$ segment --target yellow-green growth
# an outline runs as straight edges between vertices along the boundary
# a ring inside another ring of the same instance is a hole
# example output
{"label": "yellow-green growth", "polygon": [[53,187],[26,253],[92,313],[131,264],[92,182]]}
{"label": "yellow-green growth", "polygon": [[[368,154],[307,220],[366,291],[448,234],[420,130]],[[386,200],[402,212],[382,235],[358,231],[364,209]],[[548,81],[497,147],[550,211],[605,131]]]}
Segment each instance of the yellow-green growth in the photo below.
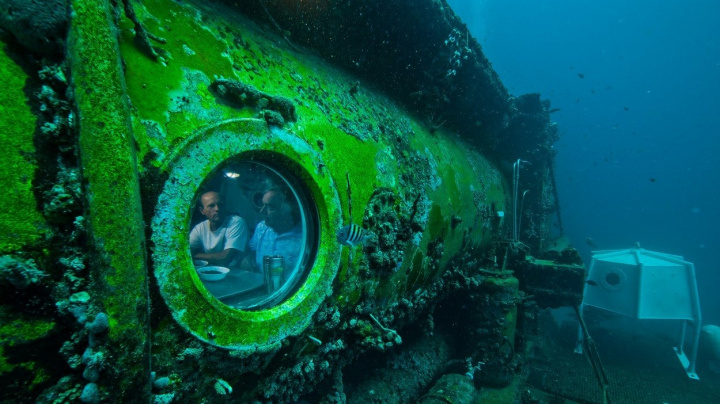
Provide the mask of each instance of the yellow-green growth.
{"label": "yellow-green growth", "polygon": [[11,372],[16,369],[24,369],[35,375],[30,390],[34,386],[47,380],[48,376],[48,372],[33,361],[24,362],[8,361],[5,355],[5,348],[11,348],[18,345],[25,344],[30,344],[39,339],[47,337],[49,333],[56,327],[54,322],[23,315],[20,313],[6,309],[0,305],[0,375]]}
{"label": "yellow-green growth", "polygon": [[[121,32],[120,48],[127,65],[126,80],[128,94],[141,119],[152,120],[163,126],[170,122],[173,114],[168,112],[171,101],[172,92],[180,90],[185,69],[203,71],[211,80],[213,76],[232,77],[232,67],[227,56],[227,44],[196,20],[197,14],[174,2],[151,0],[134,4],[138,16],[147,30],[167,40],[166,44],[157,44],[163,63],[155,62],[135,46],[133,24],[125,18],[120,24]],[[174,119],[185,120],[185,116]],[[176,136],[185,134],[175,132]]]}
{"label": "yellow-green growth", "polygon": [[[36,119],[27,104],[23,89],[27,76],[8,56],[3,49],[0,53],[0,123],[0,141],[3,145],[3,156],[0,160],[0,187],[4,192],[4,208],[0,214],[0,253],[7,253],[35,243],[42,235],[44,230],[44,220],[41,214],[35,209],[36,203],[32,188],[32,182],[36,166],[32,156],[35,151],[33,140]],[[17,212],[24,212],[20,216]]]}
{"label": "yellow-green growth", "polygon": [[[419,246],[408,245],[408,257],[394,274],[361,285],[358,268],[363,256],[359,248],[343,256],[334,289],[345,298],[337,301],[342,305],[353,305],[371,288],[390,302],[393,296],[429,283],[461,247],[465,231],[472,227],[471,239],[479,244],[490,240],[486,217],[476,226],[480,202],[489,205],[494,202],[503,205],[503,187],[491,188],[501,181],[498,171],[484,158],[472,152],[473,148],[448,133],[431,134],[391,101],[361,84],[358,92],[351,95],[349,91],[357,79],[311,55],[298,53],[275,42],[245,17],[193,8],[184,4],[159,0],[147,0],[135,4],[138,16],[149,32],[167,38],[168,43],[157,46],[166,63],[155,63],[135,48],[129,23],[122,22],[121,54],[126,66],[125,77],[131,102],[140,160],[167,173],[191,138],[222,122],[230,122],[239,118],[257,117],[259,109],[249,105],[239,109],[230,108],[207,90],[215,76],[240,81],[268,94],[293,99],[299,120],[285,125],[284,129],[306,143],[322,164],[304,168],[321,176],[331,176],[340,203],[330,208],[341,213],[343,224],[360,224],[369,199],[378,188],[389,188],[398,195],[397,204],[411,204],[418,192],[423,192],[435,207]],[[439,265],[430,265],[426,255],[428,243],[442,235],[444,254]],[[429,185],[416,163],[433,171]],[[452,216],[461,217],[462,223],[453,230],[450,225]],[[188,236],[183,234],[175,248],[184,248]],[[352,213],[349,213],[348,176],[352,195]],[[176,214],[187,215],[187,201]],[[397,286],[406,280],[417,286]],[[284,153],[283,146],[274,146],[277,153]],[[155,152],[151,160],[145,159],[150,151]],[[332,236],[337,228],[327,229]]]}
{"label": "yellow-green growth", "polygon": [[74,14],[68,41],[70,64],[78,114],[80,159],[87,188],[87,211],[88,227],[97,255],[90,269],[92,283],[91,294],[110,319],[109,348],[116,359],[115,368],[122,369],[122,376],[114,380],[100,380],[99,384],[120,395],[114,398],[124,401],[149,400],[148,380],[149,364],[144,360],[135,359],[149,356],[147,279],[145,264],[144,231],[140,205],[139,187],[130,116],[126,100],[124,83],[111,7],[107,0],[76,0],[71,3]]}

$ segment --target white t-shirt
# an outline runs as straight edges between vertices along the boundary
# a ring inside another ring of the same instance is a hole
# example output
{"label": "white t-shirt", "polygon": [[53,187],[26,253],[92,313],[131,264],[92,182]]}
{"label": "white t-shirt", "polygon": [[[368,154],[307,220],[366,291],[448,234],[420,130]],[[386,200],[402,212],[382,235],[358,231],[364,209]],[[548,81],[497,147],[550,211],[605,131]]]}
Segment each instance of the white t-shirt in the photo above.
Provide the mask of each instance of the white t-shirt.
{"label": "white t-shirt", "polygon": [[[211,231],[209,220],[206,220],[196,225],[192,230],[189,238],[191,251],[201,251],[205,253],[212,253],[221,252],[229,248],[237,249],[240,253],[245,252],[249,233],[248,228],[245,222],[241,217],[231,215],[226,217],[221,226],[216,231]],[[237,261],[238,255],[229,264],[229,266],[236,266],[240,264]]]}

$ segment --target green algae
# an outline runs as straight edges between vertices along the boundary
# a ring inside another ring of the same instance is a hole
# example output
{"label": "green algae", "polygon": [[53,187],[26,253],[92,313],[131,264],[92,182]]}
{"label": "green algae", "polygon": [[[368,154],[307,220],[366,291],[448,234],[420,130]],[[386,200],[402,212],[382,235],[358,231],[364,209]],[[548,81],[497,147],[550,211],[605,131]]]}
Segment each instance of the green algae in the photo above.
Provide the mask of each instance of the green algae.
{"label": "green algae", "polygon": [[[366,202],[374,189],[372,179],[364,180],[368,162],[375,161],[377,145],[364,142],[340,130],[336,122],[367,120],[368,127],[377,127],[379,123],[374,114],[363,113],[359,116],[357,105],[361,102],[371,106],[376,102],[375,97],[360,95],[355,98],[349,96],[350,79],[338,80],[344,73],[332,68],[316,69],[319,61],[308,55],[295,55],[269,44],[263,34],[252,29],[238,30],[237,22],[231,23],[219,17],[210,17],[186,10],[184,6],[160,1],[146,1],[139,15],[150,31],[166,38],[169,43],[157,46],[168,54],[167,66],[152,61],[134,47],[129,23],[124,23],[121,50],[126,66],[126,80],[129,94],[138,119],[159,122],[164,139],[160,142],[149,137],[138,136],[140,161],[148,150],[171,147],[198,128],[224,119],[250,117],[256,112],[249,108],[235,110],[219,102],[202,86],[194,86],[192,94],[201,97],[194,110],[172,110],[173,97],[182,97],[190,93],[185,71],[196,71],[207,77],[234,77],[263,91],[296,99],[301,121],[288,129],[313,145],[322,140],[329,149],[354,151],[341,157],[346,170],[334,170],[334,160],[329,158],[326,164],[332,173],[349,173],[354,194],[360,203]],[[357,208],[349,220],[362,218],[362,211]],[[322,111],[312,107],[316,101],[322,102]],[[341,192],[342,204],[346,205],[346,192]],[[345,178],[334,178],[339,183],[345,183]],[[191,55],[188,50],[202,50]],[[245,21],[247,27],[252,27],[252,23]]]}
{"label": "green algae", "polygon": [[34,244],[42,237],[45,231],[45,222],[41,213],[36,210],[37,203],[33,190],[32,181],[34,177],[36,166],[33,155],[35,151],[33,140],[36,122],[36,118],[32,113],[23,92],[27,76],[20,67],[13,62],[3,49],[0,53],[0,122],[0,140],[4,146],[5,151],[0,162],[0,186],[5,192],[5,208],[0,215],[0,253],[15,251]]}
{"label": "green algae", "polygon": [[109,4],[91,1],[77,0],[72,3],[74,16],[68,40],[70,63],[80,130],[78,143],[84,179],[87,184],[87,213],[88,225],[97,254],[95,262],[90,271],[92,294],[100,309],[108,314],[110,326],[108,336],[110,349],[116,352],[116,365],[118,369],[134,369],[132,377],[123,377],[120,384],[103,386],[131,397],[141,398],[150,393],[146,390],[129,390],[129,386],[140,386],[144,374],[148,373],[149,362],[134,359],[147,355],[149,343],[146,333],[137,331],[147,326],[148,310],[147,281],[145,262],[144,228],[140,205],[138,174],[133,145],[132,124],[126,99],[121,63],[118,57],[108,59],[108,55],[118,55],[119,51]]}
{"label": "green algae", "polygon": [[16,312],[12,312],[3,306],[0,306],[0,334],[0,340],[3,346],[11,347],[17,344],[22,344],[44,337],[55,327],[55,322],[22,315]]}
{"label": "green algae", "polygon": [[[188,87],[196,83],[188,83],[188,72],[199,71],[207,78],[232,75],[232,68],[226,56],[227,44],[196,20],[196,16],[183,6],[175,2],[145,1],[137,7],[138,16],[149,31],[166,38],[168,42],[157,46],[164,61],[154,61],[134,45],[132,24],[126,19],[121,23],[120,52],[125,63],[125,84],[137,121],[149,121],[159,125],[159,136],[149,136],[143,131],[135,131],[138,148],[138,158],[142,161],[149,150],[162,150],[186,136],[188,128],[199,127],[219,118],[215,115],[201,116],[181,110],[178,106],[189,96],[200,98],[204,107],[215,101],[206,86],[188,91]],[[221,104],[214,107],[222,112],[219,119],[229,118],[235,111]]]}
{"label": "green algae", "polygon": [[[179,255],[155,258],[155,273],[175,319],[197,339],[211,345],[237,349],[268,363],[273,355],[261,356],[281,346],[283,338],[299,334],[310,322],[317,305],[335,289],[332,302],[346,312],[365,300],[375,298],[380,302],[393,302],[393,296],[430,283],[434,275],[447,269],[433,264],[425,253],[429,243],[442,236],[445,247],[444,262],[459,250],[467,229],[472,243],[488,243],[491,233],[484,226],[488,218],[477,219],[483,205],[496,204],[501,211],[506,199],[505,187],[496,169],[466,145],[444,132],[431,134],[414,120],[410,132],[377,130],[379,126],[388,127],[388,121],[408,119],[385,98],[364,89],[351,97],[347,91],[354,79],[308,56],[284,51],[249,27],[224,25],[224,17],[203,18],[200,13],[189,13],[180,2],[148,0],[137,4],[138,13],[148,30],[170,40],[162,48],[166,64],[152,61],[134,47],[128,21],[122,23],[120,50],[126,66],[124,76],[132,117],[117,109],[109,111],[121,118],[111,122],[95,111],[86,115],[90,102],[81,103],[81,118],[96,120],[89,125],[92,130],[109,128],[100,134],[112,143],[106,149],[86,143],[82,156],[98,162],[110,156],[108,168],[88,172],[91,183],[107,182],[109,187],[91,188],[91,215],[102,215],[112,211],[127,214],[118,204],[139,205],[132,176],[151,167],[182,183],[182,194],[170,194],[167,198],[178,198],[170,210],[158,203],[156,221],[171,220],[170,226],[153,235],[155,243],[179,250]],[[317,262],[302,290],[279,308],[246,314],[219,304],[192,274],[187,251],[188,203],[177,195],[189,196],[202,182],[202,176],[227,157],[251,149],[260,149],[290,156],[300,165],[308,182],[316,182],[314,196],[321,203],[322,221],[321,259]],[[392,275],[369,274],[372,288],[364,289],[357,265],[363,258],[362,250],[340,247],[334,240],[335,229],[345,223],[360,223],[371,195],[380,187],[390,187],[398,196],[395,204],[402,209],[421,191],[430,203],[426,228],[417,246],[408,242],[402,266]],[[251,120],[249,131],[270,138],[264,123],[250,118],[258,116],[253,108],[234,109],[218,101],[206,86],[216,76],[236,78],[270,93],[294,98],[300,120],[285,127],[303,148],[300,154],[295,146],[244,132],[242,141],[215,144],[216,148],[242,146],[232,150],[213,150],[201,164],[188,158],[184,163],[199,164],[190,171],[176,170],[178,163],[211,127]],[[142,284],[143,255],[132,237],[142,230],[116,219],[106,223],[91,223],[97,246],[108,250],[107,261],[91,268],[96,285],[106,280],[109,287],[93,303],[107,306],[112,314],[142,313],[148,308],[133,303],[133,294],[121,297],[125,280],[144,294],[149,286]],[[179,328],[165,326],[173,320],[166,316],[152,331],[165,337],[152,354],[154,365],[177,366],[180,373],[189,371],[187,363],[181,366],[172,356],[155,361],[174,348],[168,345],[187,341]],[[144,334],[149,326],[142,317],[139,323],[126,323],[117,315],[110,316],[112,339],[134,342],[132,333]],[[238,362],[215,363],[216,356],[208,355],[202,377],[209,380]],[[111,87],[123,81],[113,77],[106,97],[118,101],[124,95]],[[401,150],[394,145],[397,134],[409,138],[411,147]],[[42,369],[28,363],[38,383],[47,377]],[[364,321],[359,333],[373,337],[375,327]],[[434,175],[428,180],[423,177],[421,160],[426,160]],[[155,209],[154,195],[142,195],[149,211]],[[133,210],[121,220],[143,223]],[[463,219],[456,229],[449,227],[453,216]],[[136,358],[149,353],[137,351],[120,354]],[[0,344],[0,370],[7,364]],[[103,75],[97,87],[104,90],[108,83]],[[127,143],[137,146],[138,163]],[[514,324],[516,312],[509,313],[505,321]],[[127,137],[118,143],[109,132]],[[145,374],[131,363],[128,369]],[[188,374],[187,386],[195,382]],[[173,383],[186,382],[178,377]],[[121,270],[127,267],[139,272]]]}
{"label": "green algae", "polygon": [[125,79],[127,87],[127,92],[142,119],[148,119],[163,124],[168,120],[167,113],[170,103],[170,91],[179,90],[184,68],[202,71],[208,76],[232,76],[232,67],[227,58],[223,56],[227,49],[226,43],[216,38],[214,34],[197,20],[190,10],[175,2],[149,0],[139,4],[136,11],[141,21],[149,31],[166,39],[167,44],[156,44],[165,62],[156,62],[140,50],[134,43],[134,31],[131,22],[125,18],[121,23],[120,50],[127,66]]}
{"label": "green algae", "polygon": [[31,390],[35,386],[43,383],[47,381],[49,377],[48,373],[39,362],[32,361],[18,362],[15,360],[9,361],[5,352],[13,352],[13,348],[19,346],[28,346],[39,339],[48,337],[56,326],[54,321],[28,316],[17,312],[5,306],[0,306],[0,375],[9,373],[19,370],[24,370],[30,373],[33,377],[28,386]]}
{"label": "green algae", "polygon": [[[132,133],[124,100],[122,78],[119,64],[107,63],[104,55],[117,53],[106,10],[92,10],[91,5],[78,1],[76,12],[81,16],[73,26],[74,30],[70,44],[75,57],[73,73],[81,130],[79,140],[84,176],[89,185],[90,220],[94,235],[107,254],[111,267],[129,269],[142,268],[143,237],[142,220],[139,214],[139,193],[135,158],[131,145]],[[109,271],[109,287],[139,285],[144,286],[144,275],[141,270],[115,271],[116,280]],[[123,312],[125,303],[110,301],[110,305],[117,304],[117,312]],[[139,251],[140,255],[127,255],[132,251]],[[104,36],[105,41],[98,40]]]}
{"label": "green algae", "polygon": [[[365,122],[368,130],[377,129],[383,120],[392,120],[400,112],[386,100],[366,91],[351,97],[347,91],[352,81],[341,72],[328,66],[318,69],[321,62],[308,55],[295,55],[270,44],[264,35],[249,28],[239,32],[237,25],[231,26],[218,17],[208,18],[184,11],[181,6],[173,5],[170,20],[158,6],[159,2],[145,2],[147,29],[161,36],[176,37],[177,41],[158,46],[172,56],[183,54],[185,48],[200,49],[204,46],[192,35],[186,35],[187,26],[203,25],[203,32],[212,32],[214,39],[206,38],[211,47],[224,48],[223,60],[232,62],[235,77],[265,92],[294,98],[300,121],[286,128],[294,135],[304,140],[323,155],[322,165],[307,169],[331,175],[341,202],[335,208],[342,213],[344,223],[361,223],[364,208],[375,189],[389,182],[397,186],[398,163],[393,156],[382,151],[389,148],[383,142],[367,137],[350,135],[342,129],[354,122]],[[160,123],[158,130],[152,130],[153,136],[138,137],[140,159],[148,150],[154,150],[162,162],[151,162],[154,166],[162,168],[169,164],[197,130],[230,117],[236,119],[256,115],[252,108],[230,109],[208,92],[209,77],[226,77],[231,73],[215,70],[209,65],[183,65],[192,55],[182,60],[169,59],[166,66],[151,61],[135,49],[128,35],[123,39],[121,48],[126,65],[128,91],[138,120],[154,120]],[[189,97],[193,108],[173,108],[175,98]],[[171,69],[179,65],[185,76],[179,78],[173,73],[162,76],[163,69]],[[157,84],[141,83],[140,77],[155,77],[160,74]],[[375,164],[381,165],[380,176],[367,175]],[[346,272],[351,266],[344,266],[340,279],[350,279],[352,275]],[[379,113],[368,113],[367,106],[373,106]],[[153,25],[155,20],[164,21],[163,26]],[[146,71],[140,75],[133,75],[132,71]],[[355,253],[355,264],[361,256]]]}
{"label": "green algae", "polygon": [[[499,176],[488,162],[468,151],[468,146],[447,134],[431,134],[387,99],[358,85],[360,92],[349,93],[356,80],[312,57],[279,48],[251,23],[230,23],[225,16],[210,16],[202,10],[189,12],[185,5],[154,0],[139,6],[138,14],[148,30],[169,40],[167,44],[159,45],[166,64],[155,62],[135,49],[128,23],[124,23],[120,51],[127,67],[125,77],[133,107],[134,125],[145,129],[135,131],[141,162],[151,150],[155,156],[148,163],[182,182],[181,189],[161,198],[155,220],[165,220],[174,215],[186,220],[188,213],[187,202],[210,171],[224,160],[244,151],[262,148],[293,156],[293,150],[281,142],[271,142],[256,133],[266,133],[262,122],[248,118],[259,116],[256,108],[231,109],[207,90],[213,77],[233,78],[274,96],[293,98],[299,119],[285,128],[314,158],[297,157],[305,171],[332,184],[318,192],[315,199],[327,202],[327,194],[338,196],[327,208],[339,219],[337,224],[322,223],[327,238],[320,245],[333,255],[342,250],[333,237],[340,224],[361,223],[367,203],[378,188],[389,187],[397,193],[396,207],[410,204],[420,191],[432,202],[424,235],[417,246],[407,245],[406,258],[397,272],[369,282],[377,298],[387,301],[416,284],[424,285],[445,268],[427,264],[424,253],[430,241],[443,237],[445,248],[444,262],[460,248],[464,232],[478,215],[478,198],[487,203],[504,201],[503,189],[492,195],[482,183],[494,184]],[[156,275],[177,320],[200,339],[211,344],[245,350],[272,350],[282,337],[298,333],[314,305],[288,312],[280,308],[249,314],[226,307],[208,294],[198,279],[185,271],[191,267],[187,253],[186,222],[173,219],[174,228],[154,232],[155,245],[168,245],[181,252],[169,263],[164,256],[156,262]],[[363,300],[363,288],[357,268],[364,255],[345,251],[335,267],[312,269],[310,282],[321,276],[325,294],[331,292],[327,272],[338,272],[339,305],[349,307]],[[241,131],[243,139],[221,140],[219,127],[238,125],[244,119],[252,124]],[[199,142],[209,146],[191,170],[176,169],[190,160],[187,153]],[[490,234],[475,225],[471,237],[479,243]],[[464,220],[457,230],[450,230],[450,218],[455,215]],[[202,64],[195,58],[206,45],[208,52]],[[306,298],[310,287],[297,295],[293,305]],[[216,135],[215,146],[198,139]]]}

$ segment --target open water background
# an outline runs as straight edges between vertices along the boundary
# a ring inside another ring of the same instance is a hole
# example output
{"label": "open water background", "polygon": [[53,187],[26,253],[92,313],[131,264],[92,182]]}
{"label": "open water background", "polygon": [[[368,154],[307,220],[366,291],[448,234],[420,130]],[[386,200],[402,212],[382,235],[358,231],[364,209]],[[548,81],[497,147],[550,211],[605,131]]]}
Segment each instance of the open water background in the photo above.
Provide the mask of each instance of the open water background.
{"label": "open water background", "polygon": [[590,237],[598,249],[629,249],[638,241],[644,249],[680,255],[695,264],[704,322],[720,325],[720,231],[720,50],[720,0],[605,0],[447,0],[468,26],[510,92],[515,95],[538,92],[560,110],[550,115],[559,125],[561,138],[557,145],[557,179],[565,233],[589,265],[591,247],[585,240]]}

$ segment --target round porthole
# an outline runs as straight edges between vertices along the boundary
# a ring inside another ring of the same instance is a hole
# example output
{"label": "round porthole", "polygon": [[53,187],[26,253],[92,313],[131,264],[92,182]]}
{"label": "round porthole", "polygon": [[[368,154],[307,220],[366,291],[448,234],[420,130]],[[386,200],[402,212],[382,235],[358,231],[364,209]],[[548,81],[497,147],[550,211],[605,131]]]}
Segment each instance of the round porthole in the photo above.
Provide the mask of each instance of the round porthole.
{"label": "round porthole", "polygon": [[280,303],[293,293],[306,277],[314,262],[318,243],[317,209],[311,196],[301,180],[283,165],[277,165],[265,157],[250,153],[237,156],[220,165],[207,179],[196,195],[189,236],[189,244],[194,266],[203,285],[214,297],[225,304],[237,309],[254,310],[272,307]]}
{"label": "round porthole", "polygon": [[341,222],[339,198],[331,176],[317,168],[325,166],[319,153],[301,138],[280,129],[269,129],[263,120],[238,119],[224,122],[195,133],[172,154],[166,167],[161,167],[169,176],[158,199],[152,225],[153,265],[160,292],[176,321],[199,339],[215,345],[250,353],[272,350],[288,335],[298,335],[310,322],[313,314],[332,288],[332,282],[338,269],[341,249],[334,235]]}
{"label": "round porthole", "polygon": [[600,274],[600,284],[606,289],[612,291],[620,291],[625,287],[627,280],[626,274],[622,269],[618,268],[608,268],[610,269],[603,270]]}

